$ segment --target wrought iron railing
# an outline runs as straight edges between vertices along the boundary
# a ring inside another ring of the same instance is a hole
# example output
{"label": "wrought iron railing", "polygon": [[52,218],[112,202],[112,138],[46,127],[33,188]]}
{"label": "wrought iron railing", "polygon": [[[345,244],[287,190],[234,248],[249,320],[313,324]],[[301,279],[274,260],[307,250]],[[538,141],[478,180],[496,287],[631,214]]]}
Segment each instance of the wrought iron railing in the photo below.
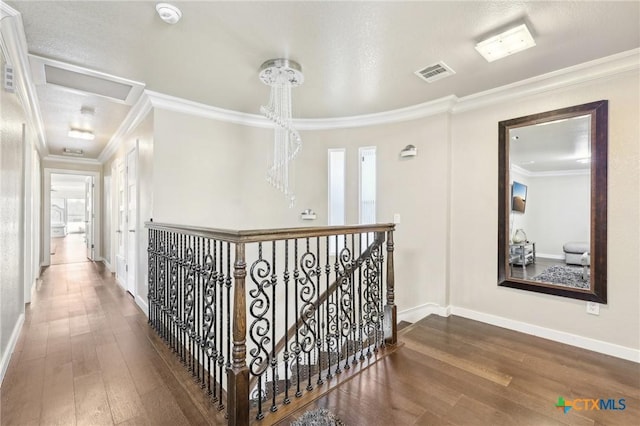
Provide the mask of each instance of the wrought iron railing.
{"label": "wrought iron railing", "polygon": [[149,323],[173,350],[221,410],[226,408],[229,424],[248,424],[251,417],[259,421],[270,411],[274,412],[334,377],[362,363],[387,345],[396,343],[396,310],[394,302],[393,224],[355,226],[236,231],[178,226],[149,222]]}

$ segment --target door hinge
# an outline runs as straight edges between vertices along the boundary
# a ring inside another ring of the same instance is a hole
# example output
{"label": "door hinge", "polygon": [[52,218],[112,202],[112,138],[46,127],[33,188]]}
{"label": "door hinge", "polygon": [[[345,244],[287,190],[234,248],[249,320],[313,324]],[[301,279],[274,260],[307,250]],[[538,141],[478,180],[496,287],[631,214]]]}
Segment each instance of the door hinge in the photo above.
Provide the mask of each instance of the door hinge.
{"label": "door hinge", "polygon": [[94,244],[91,244],[91,248],[94,249],[95,248]]}
{"label": "door hinge", "polygon": [[125,267],[125,271],[128,272],[128,264],[126,264]]}

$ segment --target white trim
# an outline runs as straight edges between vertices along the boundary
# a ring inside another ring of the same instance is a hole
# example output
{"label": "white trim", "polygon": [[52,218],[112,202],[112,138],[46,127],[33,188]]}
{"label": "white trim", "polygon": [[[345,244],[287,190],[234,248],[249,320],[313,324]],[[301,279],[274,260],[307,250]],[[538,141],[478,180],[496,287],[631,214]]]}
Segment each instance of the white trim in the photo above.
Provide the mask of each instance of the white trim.
{"label": "white trim", "polygon": [[112,266],[110,262],[103,258],[101,258],[101,260],[105,266],[109,273],[113,273]]}
{"label": "white trim", "polygon": [[416,322],[432,314],[435,314],[440,316],[447,317],[450,315],[450,307],[442,307],[441,305],[434,303],[427,303],[421,305],[398,312],[397,317],[398,322],[402,321],[406,321],[412,323]]}
{"label": "white trim", "polygon": [[640,69],[640,49],[636,48],[628,51],[601,58],[534,77],[460,98],[451,110],[455,113],[467,111],[518,98],[545,93],[549,91],[615,75],[624,72]]}
{"label": "white trim", "polygon": [[102,163],[96,159],[90,158],[74,157],[59,155],[49,155],[43,157],[43,161],[49,161],[65,163],[72,164],[91,165],[100,166]]}
{"label": "white trim", "polygon": [[11,336],[9,340],[5,351],[2,355],[2,359],[0,365],[0,385],[3,381],[17,342],[24,323],[25,318],[25,314],[21,313],[17,320],[12,332]]}
{"label": "white trim", "polygon": [[94,177],[94,192],[93,196],[94,204],[94,229],[100,230],[100,232],[95,232],[94,239],[94,244],[95,248],[94,255],[94,260],[101,258],[101,231],[102,227],[101,216],[102,204],[101,187],[100,183],[102,174],[100,171],[82,170],[73,170],[45,167],[43,168],[44,174],[43,179],[44,183],[43,190],[44,194],[43,213],[43,265],[49,267],[51,260],[51,216],[51,174],[68,174]]}
{"label": "white trim", "polygon": [[372,126],[413,120],[451,111],[458,101],[458,98],[454,95],[450,95],[441,98],[415,105],[401,108],[389,111],[346,117],[311,119],[294,119],[293,124],[296,129],[303,130],[323,130],[349,128]]}
{"label": "white trim", "polygon": [[128,292],[126,286],[127,285],[123,282],[122,278],[117,275],[117,272],[115,275],[115,279],[118,285],[126,292]]}
{"label": "white trim", "polygon": [[564,260],[565,258],[565,256],[564,255],[560,255],[541,253],[537,252],[536,254],[536,258],[544,258],[558,260]]}
{"label": "white trim", "polygon": [[132,107],[127,115],[98,157],[98,161],[102,163],[106,162],[116,151],[122,142],[122,140],[138,126],[147,116],[149,112],[151,112],[153,106],[148,93],[153,93],[145,90]]}
{"label": "white trim", "polygon": [[640,350],[577,335],[570,333],[543,327],[523,322],[460,307],[452,306],[452,314],[458,316],[505,328],[512,330],[581,348],[623,359],[635,362],[640,364]]}
{"label": "white trim", "polygon": [[273,123],[261,115],[235,111],[221,108],[153,91],[145,90],[145,94],[149,97],[150,101],[154,108],[158,108],[216,120],[229,122],[248,126],[264,128],[273,128]]}
{"label": "white trim", "polygon": [[135,302],[138,306],[144,312],[145,316],[149,317],[148,316],[148,305],[140,296],[136,296],[135,298]]}
{"label": "white trim", "polygon": [[[640,49],[633,49],[628,51],[602,58],[535,77],[460,98],[451,95],[423,103],[388,111],[348,117],[309,119],[293,119],[294,127],[300,130],[328,130],[369,126],[413,120],[448,112],[457,113],[479,108],[516,98],[543,93],[552,90],[598,79],[605,78],[624,72],[640,69]],[[241,112],[220,108],[157,92],[145,90],[139,101],[132,109],[121,127],[128,128],[136,127],[124,123],[133,123],[146,115],[146,111],[134,111],[141,101],[148,108],[158,108],[221,121],[262,128],[272,128],[272,123],[260,115]],[[116,147],[109,146],[117,142],[118,137],[114,136],[98,159],[103,162],[112,154]],[[120,128],[117,133],[122,133]]]}
{"label": "white trim", "polygon": [[510,167],[511,171],[515,172],[524,176],[534,178],[551,177],[574,176],[579,176],[590,175],[590,168],[582,169],[566,170],[544,171],[540,171],[538,172],[525,169],[518,165],[512,164]]}
{"label": "white trim", "polygon": [[21,100],[28,117],[28,123],[33,130],[37,137],[36,148],[41,155],[45,155],[49,154],[46,142],[46,135],[42,118],[37,94],[35,86],[32,80],[28,56],[28,47],[25,35],[21,14],[4,2],[0,2],[0,11],[2,18],[5,22],[2,28],[2,37],[0,37],[0,46],[5,52],[7,59],[14,67],[17,78],[16,92]]}
{"label": "white trim", "polygon": [[[140,82],[123,78],[117,76],[76,65],[47,58],[32,54],[27,54],[30,61],[34,83],[37,85],[50,85],[64,91],[85,96],[93,96],[107,99],[112,102],[127,105],[132,105],[138,100],[144,89],[145,85]],[[126,99],[123,100],[109,96],[54,84],[46,81],[45,65],[75,73],[112,82],[131,87]]]}

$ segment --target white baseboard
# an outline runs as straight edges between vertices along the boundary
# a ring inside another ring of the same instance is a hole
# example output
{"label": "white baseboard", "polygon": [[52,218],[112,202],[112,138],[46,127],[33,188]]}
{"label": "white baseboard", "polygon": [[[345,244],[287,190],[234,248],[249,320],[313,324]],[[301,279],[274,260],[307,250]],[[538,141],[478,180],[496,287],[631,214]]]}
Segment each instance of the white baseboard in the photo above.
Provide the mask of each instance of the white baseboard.
{"label": "white baseboard", "polygon": [[498,316],[451,305],[451,313],[454,315],[474,320],[512,330],[558,342],[635,362],[640,364],[640,350],[598,340],[531,324]]}
{"label": "white baseboard", "polygon": [[138,305],[147,317],[149,316],[148,309],[148,303],[143,300],[140,296],[136,296],[135,299],[136,304]]}
{"label": "white baseboard", "polygon": [[111,273],[113,273],[114,272],[110,263],[106,259],[102,258],[102,261],[105,266],[106,269]]}
{"label": "white baseboard", "polygon": [[2,356],[0,367],[0,385],[3,381],[9,364],[20,334],[22,327],[24,323],[25,317],[23,312],[18,318],[15,325],[11,335],[6,349]]}
{"label": "white baseboard", "polygon": [[446,317],[450,315],[450,307],[443,307],[438,304],[434,303],[427,303],[422,305],[421,305],[398,312],[397,317],[398,322],[405,321],[413,323],[431,314],[435,314]]}
{"label": "white baseboard", "polygon": [[537,252],[536,255],[537,258],[544,258],[558,260],[564,260],[566,256],[562,255],[549,254],[541,253]]}
{"label": "white baseboard", "polygon": [[124,282],[121,279],[120,280],[116,274],[115,282],[124,290],[127,291],[127,289]]}

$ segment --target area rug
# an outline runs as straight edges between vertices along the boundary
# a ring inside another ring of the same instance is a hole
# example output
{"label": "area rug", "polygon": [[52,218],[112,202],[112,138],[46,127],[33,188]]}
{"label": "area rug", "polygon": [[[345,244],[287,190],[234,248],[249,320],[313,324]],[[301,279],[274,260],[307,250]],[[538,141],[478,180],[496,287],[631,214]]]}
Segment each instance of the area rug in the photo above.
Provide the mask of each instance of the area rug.
{"label": "area rug", "polygon": [[576,288],[586,289],[590,288],[589,269],[586,280],[582,278],[583,266],[557,265],[553,265],[546,269],[541,273],[533,278],[533,280],[545,282]]}
{"label": "area rug", "polygon": [[337,417],[327,409],[316,409],[305,412],[299,419],[290,424],[292,426],[344,426],[344,423]]}

